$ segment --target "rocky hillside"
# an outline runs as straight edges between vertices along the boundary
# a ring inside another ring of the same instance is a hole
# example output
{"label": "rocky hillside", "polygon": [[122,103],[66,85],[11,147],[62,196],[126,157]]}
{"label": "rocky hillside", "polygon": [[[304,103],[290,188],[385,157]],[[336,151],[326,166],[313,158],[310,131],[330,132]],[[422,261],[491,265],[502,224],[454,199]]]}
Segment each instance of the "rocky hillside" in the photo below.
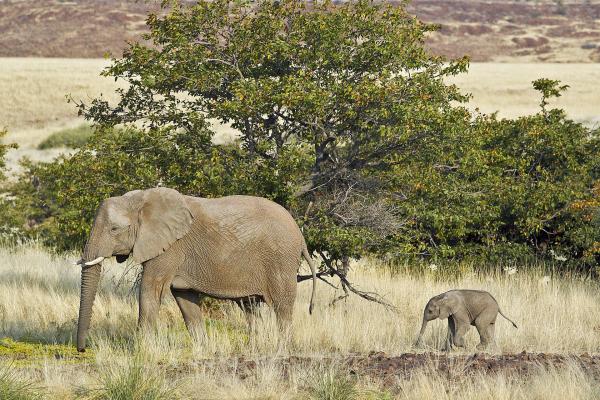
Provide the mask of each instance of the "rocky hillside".
{"label": "rocky hillside", "polygon": [[[530,61],[589,62],[600,61],[600,4],[599,0],[561,1],[511,1],[495,0],[491,1],[459,0],[414,0],[409,7],[411,11],[425,21],[439,23],[442,29],[430,37],[429,45],[435,52],[453,57],[469,54],[474,61]],[[128,41],[138,40],[145,28],[144,21],[148,11],[157,9],[158,1],[78,0],[0,0],[0,57],[40,56],[45,57],[100,57],[108,52],[118,56]]]}

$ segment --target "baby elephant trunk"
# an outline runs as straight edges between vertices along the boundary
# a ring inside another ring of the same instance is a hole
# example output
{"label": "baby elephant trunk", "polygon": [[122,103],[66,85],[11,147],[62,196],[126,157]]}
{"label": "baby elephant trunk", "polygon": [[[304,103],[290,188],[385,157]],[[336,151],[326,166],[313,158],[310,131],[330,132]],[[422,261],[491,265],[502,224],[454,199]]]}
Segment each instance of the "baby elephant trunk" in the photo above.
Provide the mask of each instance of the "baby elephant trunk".
{"label": "baby elephant trunk", "polygon": [[428,322],[426,318],[424,316],[423,319],[422,324],[416,343],[416,345],[420,345],[422,342],[422,338],[427,326]]}

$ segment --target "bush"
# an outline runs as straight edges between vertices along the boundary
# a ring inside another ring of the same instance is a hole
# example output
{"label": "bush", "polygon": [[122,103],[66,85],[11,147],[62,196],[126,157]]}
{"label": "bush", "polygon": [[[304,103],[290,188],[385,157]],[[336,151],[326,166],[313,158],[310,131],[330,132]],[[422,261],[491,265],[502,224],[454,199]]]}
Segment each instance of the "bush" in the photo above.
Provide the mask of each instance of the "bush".
{"label": "bush", "polygon": [[437,154],[434,162],[427,161],[410,165],[400,165],[397,172],[408,199],[404,204],[411,206],[407,213],[415,216],[415,241],[414,251],[449,258],[485,257],[496,261],[520,259],[526,261],[533,257],[547,257],[560,265],[575,264],[594,266],[598,263],[600,236],[600,180],[600,135],[567,118],[562,110],[546,110],[547,98],[558,96],[565,87],[559,88],[557,81],[541,80],[535,82],[542,93],[541,111],[537,114],[512,120],[499,120],[494,116],[480,116],[468,126],[455,126],[456,135],[445,143]]}
{"label": "bush", "polygon": [[86,144],[93,133],[93,128],[89,125],[85,124],[75,128],[64,129],[53,133],[38,145],[38,150],[43,150],[62,147],[73,148],[80,148]]}
{"label": "bush", "polygon": [[600,153],[598,132],[593,132],[566,118],[561,110],[552,110],[546,114],[542,113],[513,120],[497,120],[494,116],[478,118],[469,129],[463,130],[453,141],[448,141],[434,163],[429,162],[399,165],[396,172],[400,182],[399,187],[407,198],[401,203],[407,215],[413,215],[412,229],[408,232],[415,240],[398,239],[414,245],[393,249],[404,254],[427,254],[443,258],[482,258],[494,262],[517,260],[526,262],[535,257],[546,257],[560,265],[575,264],[594,266],[598,261],[598,246],[600,242],[599,181]]}

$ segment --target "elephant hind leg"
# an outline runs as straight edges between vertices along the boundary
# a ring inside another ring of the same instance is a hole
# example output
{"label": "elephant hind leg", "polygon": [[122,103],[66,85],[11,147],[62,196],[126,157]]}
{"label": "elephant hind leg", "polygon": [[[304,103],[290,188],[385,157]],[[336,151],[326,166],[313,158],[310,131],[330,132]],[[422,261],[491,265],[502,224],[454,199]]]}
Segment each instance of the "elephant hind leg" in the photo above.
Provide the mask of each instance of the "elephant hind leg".
{"label": "elephant hind leg", "polygon": [[491,345],[495,345],[495,317],[493,318],[480,317],[475,321],[475,325],[477,329],[480,336],[480,342],[477,346],[477,350],[483,350],[487,348]]}
{"label": "elephant hind leg", "polygon": [[278,327],[280,332],[287,336],[290,330],[292,322],[293,312],[295,296],[295,291],[296,287],[294,282],[294,287],[289,289],[291,291],[282,296],[275,297],[272,304],[275,314],[277,322]]}
{"label": "elephant hind leg", "polygon": [[291,325],[292,321],[293,309],[293,303],[287,303],[277,304],[274,305],[275,313],[279,329],[283,331],[288,329]]}
{"label": "elephant hind leg", "polygon": [[171,288],[171,291],[176,301],[184,319],[187,328],[190,333],[194,333],[199,327],[200,329],[203,320],[200,305],[200,300],[201,298],[199,293],[189,289],[185,290]]}
{"label": "elephant hind leg", "polygon": [[268,298],[264,298],[273,308],[275,313],[278,326],[281,332],[287,332],[291,325],[293,314],[294,304],[296,299],[297,289],[296,275],[299,262],[298,260],[294,260],[295,264],[291,264],[282,268],[284,271],[290,271],[289,276],[285,278],[281,277],[276,279],[272,278]]}

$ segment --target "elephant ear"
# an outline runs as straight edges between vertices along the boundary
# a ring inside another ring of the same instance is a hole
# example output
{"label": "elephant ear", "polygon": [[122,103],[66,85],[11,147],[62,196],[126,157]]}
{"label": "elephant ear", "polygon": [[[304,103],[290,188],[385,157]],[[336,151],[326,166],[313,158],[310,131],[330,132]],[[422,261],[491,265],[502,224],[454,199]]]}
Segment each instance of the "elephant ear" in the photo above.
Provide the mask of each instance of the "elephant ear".
{"label": "elephant ear", "polygon": [[193,216],[186,203],[184,196],[175,190],[167,188],[155,188],[133,193],[130,197],[141,202],[138,213],[138,221],[137,232],[133,248],[133,258],[135,262],[142,263],[161,254],[166,250],[177,240],[187,234],[191,227],[193,220]]}
{"label": "elephant ear", "polygon": [[456,312],[456,300],[453,296],[446,293],[440,300],[439,303],[440,310],[439,319],[445,319]]}

